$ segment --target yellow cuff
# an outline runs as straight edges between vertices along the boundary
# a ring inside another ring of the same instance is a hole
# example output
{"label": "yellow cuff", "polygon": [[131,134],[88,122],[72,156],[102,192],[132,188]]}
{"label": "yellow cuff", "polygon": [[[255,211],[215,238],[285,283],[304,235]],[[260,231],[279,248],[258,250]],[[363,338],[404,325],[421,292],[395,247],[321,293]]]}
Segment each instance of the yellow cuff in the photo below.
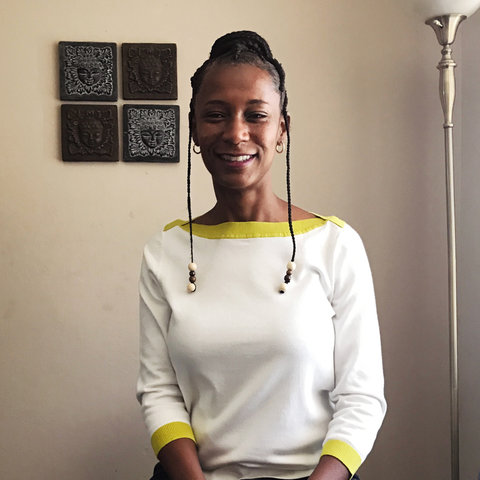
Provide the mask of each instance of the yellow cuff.
{"label": "yellow cuff", "polygon": [[174,440],[181,438],[191,438],[195,443],[195,438],[191,427],[189,424],[182,422],[171,422],[161,427],[154,432],[151,438],[151,444],[155,454],[157,456],[160,450],[166,445]]}
{"label": "yellow cuff", "polygon": [[334,457],[341,461],[348,469],[352,475],[355,473],[360,466],[362,461],[360,456],[351,446],[344,442],[339,440],[328,440],[323,447],[322,451],[321,456],[325,455],[329,455]]}

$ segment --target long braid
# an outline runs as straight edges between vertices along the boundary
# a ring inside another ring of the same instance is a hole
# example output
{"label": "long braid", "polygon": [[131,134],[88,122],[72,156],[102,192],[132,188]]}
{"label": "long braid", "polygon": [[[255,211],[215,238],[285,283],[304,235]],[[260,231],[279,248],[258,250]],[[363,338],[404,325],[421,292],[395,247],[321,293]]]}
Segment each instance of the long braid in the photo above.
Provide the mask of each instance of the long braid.
{"label": "long braid", "polygon": [[[287,142],[286,151],[286,176],[287,196],[288,214],[288,218],[289,228],[292,240],[292,253],[291,262],[295,262],[296,248],[296,242],[293,228],[292,215],[291,188],[290,173],[291,169],[290,156],[290,133],[287,110],[285,105],[282,112],[284,119],[286,127]],[[285,99],[287,98],[285,93]]]}
{"label": "long braid", "polygon": [[192,128],[192,117],[189,113],[189,120],[188,124],[189,132],[188,148],[187,159],[187,204],[189,223],[190,254],[190,262],[188,266],[189,272],[189,283],[187,289],[190,292],[194,292],[196,289],[196,272],[197,266],[194,261],[193,237],[192,226],[191,192],[191,166]]}
{"label": "long braid", "polygon": [[267,42],[255,32],[247,31],[239,31],[227,34],[221,37],[214,42],[208,59],[199,67],[191,78],[192,96],[190,103],[189,122],[188,157],[187,168],[187,204],[189,221],[190,251],[191,264],[189,264],[190,278],[189,291],[193,292],[196,288],[196,282],[195,271],[197,267],[194,260],[191,201],[191,159],[192,133],[195,99],[208,68],[215,64],[250,64],[258,67],[268,72],[280,94],[281,100],[281,113],[284,119],[287,138],[286,155],[286,175],[288,218],[289,229],[292,241],[292,253],[291,260],[287,265],[287,271],[279,290],[281,294],[286,292],[286,284],[290,283],[292,273],[295,268],[296,242],[293,228],[290,173],[291,168],[290,161],[290,132],[287,109],[288,100],[285,85],[285,72],[281,64],[275,59]]}
{"label": "long braid", "polygon": [[188,143],[187,166],[187,204],[189,223],[190,245],[190,257],[192,264],[194,261],[193,243],[192,222],[191,196],[191,148],[192,144],[191,125],[191,120],[189,117],[189,138]]}

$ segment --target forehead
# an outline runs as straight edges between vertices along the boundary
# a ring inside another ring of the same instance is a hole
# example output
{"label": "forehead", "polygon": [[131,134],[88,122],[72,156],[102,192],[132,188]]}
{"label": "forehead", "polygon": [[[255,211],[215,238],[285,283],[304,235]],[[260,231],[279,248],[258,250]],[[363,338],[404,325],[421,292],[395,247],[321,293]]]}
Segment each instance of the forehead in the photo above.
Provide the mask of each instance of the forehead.
{"label": "forehead", "polygon": [[214,101],[235,102],[247,102],[253,100],[260,100],[266,103],[279,105],[280,94],[272,78],[268,72],[254,65],[246,64],[217,64],[208,69],[204,77],[196,99],[197,104],[202,104]]}

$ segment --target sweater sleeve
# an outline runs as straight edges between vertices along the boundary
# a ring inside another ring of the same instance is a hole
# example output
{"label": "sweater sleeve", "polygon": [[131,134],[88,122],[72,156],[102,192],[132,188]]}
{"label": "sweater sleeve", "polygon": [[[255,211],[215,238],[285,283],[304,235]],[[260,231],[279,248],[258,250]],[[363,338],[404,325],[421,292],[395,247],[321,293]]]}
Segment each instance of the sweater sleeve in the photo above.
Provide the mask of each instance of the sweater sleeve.
{"label": "sweater sleeve", "polygon": [[380,339],[372,278],[365,250],[359,235],[347,224],[340,231],[333,259],[332,273],[333,279],[333,289],[332,306],[335,312],[334,318],[335,340],[334,356],[335,370],[335,385],[330,394],[330,399],[334,407],[334,412],[323,446],[322,455],[332,455],[341,460],[353,475],[371,450],[386,411],[386,404],[383,391],[383,374]]}
{"label": "sweater sleeve", "polygon": [[171,313],[170,307],[164,296],[159,273],[161,269],[161,244],[160,239],[156,238],[145,247],[141,270],[139,287],[140,299],[140,369],[137,384],[137,398],[141,406],[146,426],[151,438],[152,447],[156,455],[168,443],[179,438],[190,438],[195,441],[189,418],[181,392],[178,386],[176,375],[170,360],[166,341]]}

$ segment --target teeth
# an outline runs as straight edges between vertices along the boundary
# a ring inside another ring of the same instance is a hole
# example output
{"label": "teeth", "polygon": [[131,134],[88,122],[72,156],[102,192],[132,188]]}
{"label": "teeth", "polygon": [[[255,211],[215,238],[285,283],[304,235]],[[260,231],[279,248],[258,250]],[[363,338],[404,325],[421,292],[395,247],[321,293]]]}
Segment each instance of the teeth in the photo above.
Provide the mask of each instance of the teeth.
{"label": "teeth", "polygon": [[221,157],[225,160],[235,162],[243,162],[248,160],[254,155],[229,155],[225,154]]}

